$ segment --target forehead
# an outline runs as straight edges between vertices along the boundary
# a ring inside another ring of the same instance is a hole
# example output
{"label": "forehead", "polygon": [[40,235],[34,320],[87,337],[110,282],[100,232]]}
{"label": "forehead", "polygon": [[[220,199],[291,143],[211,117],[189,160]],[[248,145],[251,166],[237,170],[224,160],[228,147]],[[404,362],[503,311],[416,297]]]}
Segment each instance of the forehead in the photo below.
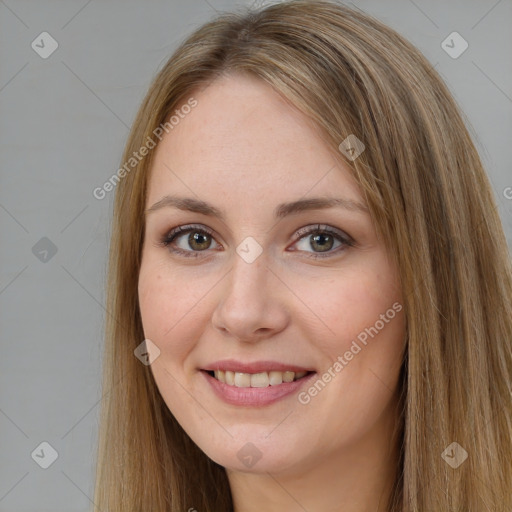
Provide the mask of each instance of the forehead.
{"label": "forehead", "polygon": [[163,195],[170,192],[193,193],[204,199],[224,200],[227,196],[237,197],[242,201],[270,200],[274,203],[306,196],[310,192],[314,195],[342,192],[345,197],[360,198],[357,186],[341,157],[335,157],[310,119],[300,112],[263,81],[246,75],[232,75],[218,79],[205,88],[190,94],[198,104],[186,114],[181,114],[179,121],[162,139],[156,149],[149,186],[148,202],[157,201]]}

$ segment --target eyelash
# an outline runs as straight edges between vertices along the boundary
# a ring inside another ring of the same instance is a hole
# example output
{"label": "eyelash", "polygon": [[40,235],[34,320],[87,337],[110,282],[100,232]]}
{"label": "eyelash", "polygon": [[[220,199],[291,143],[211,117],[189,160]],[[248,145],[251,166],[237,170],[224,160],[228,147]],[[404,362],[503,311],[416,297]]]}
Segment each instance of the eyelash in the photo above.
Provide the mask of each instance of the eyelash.
{"label": "eyelash", "polygon": [[[343,244],[335,250],[325,252],[325,256],[321,253],[308,253],[307,256],[315,259],[332,257],[333,255],[343,251],[350,247],[354,246],[355,242],[352,238],[345,234],[328,226],[319,224],[312,227],[301,228],[295,234],[298,238],[295,243],[308,235],[319,233],[327,234],[331,235]],[[205,234],[213,238],[213,232],[208,228],[195,225],[186,225],[174,228],[165,234],[160,240],[157,246],[162,246],[167,248],[172,252],[187,257],[199,257],[203,251],[188,251],[170,246],[178,236],[191,232],[196,232],[201,234]]]}

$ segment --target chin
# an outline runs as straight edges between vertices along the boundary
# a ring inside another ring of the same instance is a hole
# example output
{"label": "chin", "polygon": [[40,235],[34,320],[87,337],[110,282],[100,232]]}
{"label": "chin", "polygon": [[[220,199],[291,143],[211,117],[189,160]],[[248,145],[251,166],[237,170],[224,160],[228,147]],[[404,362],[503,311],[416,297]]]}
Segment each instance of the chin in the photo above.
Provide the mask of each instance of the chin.
{"label": "chin", "polygon": [[285,441],[280,435],[273,438],[267,436],[271,428],[265,428],[262,433],[261,425],[257,428],[242,428],[243,435],[239,432],[222,445],[212,446],[206,446],[198,444],[205,454],[215,462],[228,470],[255,474],[270,473],[274,474],[288,471],[300,466],[299,454],[297,448],[303,443],[295,441],[288,435]]}

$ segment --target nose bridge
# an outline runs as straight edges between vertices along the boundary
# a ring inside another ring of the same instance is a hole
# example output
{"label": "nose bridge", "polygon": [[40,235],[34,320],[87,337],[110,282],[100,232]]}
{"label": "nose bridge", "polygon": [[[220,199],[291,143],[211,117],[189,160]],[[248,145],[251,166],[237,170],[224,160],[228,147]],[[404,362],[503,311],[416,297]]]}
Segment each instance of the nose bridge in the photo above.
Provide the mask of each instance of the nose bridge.
{"label": "nose bridge", "polygon": [[[268,277],[269,270],[267,265],[271,264],[269,257],[269,250],[267,249],[252,236],[246,235],[235,247],[235,251],[232,257],[232,263],[231,270],[228,275],[229,284],[227,293],[235,295],[241,300],[247,291],[251,296],[259,289],[261,292]],[[258,283],[261,286],[257,287]]]}
{"label": "nose bridge", "polygon": [[[254,246],[250,247],[251,242],[247,242],[247,246],[243,243],[239,245],[233,259],[233,264],[228,274],[212,318],[212,323],[218,328],[229,333],[234,337],[248,341],[264,333],[269,334],[281,329],[286,324],[286,316],[273,290],[275,289],[271,282],[273,278],[272,273],[268,267],[269,261],[266,253],[262,251],[255,257]],[[250,248],[244,252],[239,250]]]}
{"label": "nose bridge", "polygon": [[236,255],[234,255],[232,268],[228,278],[229,284],[226,293],[239,303],[247,301],[256,306],[256,301],[261,300],[265,294],[269,271],[267,254],[261,250],[260,254],[256,254],[255,249],[248,242],[244,242],[238,246]]}

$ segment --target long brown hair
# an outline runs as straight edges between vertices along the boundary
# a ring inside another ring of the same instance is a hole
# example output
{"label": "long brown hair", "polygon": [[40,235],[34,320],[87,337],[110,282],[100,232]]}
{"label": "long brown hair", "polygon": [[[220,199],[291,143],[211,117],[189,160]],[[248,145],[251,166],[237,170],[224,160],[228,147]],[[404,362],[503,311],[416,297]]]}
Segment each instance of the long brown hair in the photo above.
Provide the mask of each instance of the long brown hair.
{"label": "long brown hair", "polygon": [[[181,44],[154,79],[136,117],[123,154],[125,164],[191,94],[226,73],[248,73],[266,82],[313,121],[338,159],[344,159],[337,146],[351,133],[364,142],[366,149],[354,162],[345,159],[362,191],[378,232],[398,265],[404,300],[407,345],[400,381],[402,400],[400,451],[393,495],[388,510],[395,512],[510,512],[512,508],[512,273],[510,257],[491,187],[458,108],[440,77],[417,49],[397,33],[361,11],[331,2],[298,0],[279,3],[258,11],[223,14],[199,28]],[[233,507],[225,469],[209,459],[179,426],[160,395],[149,369],[134,356],[134,350],[144,339],[137,294],[144,230],[144,212],[149,174],[154,151],[150,152],[116,183],[108,277],[104,387],[94,503],[103,512],[165,511],[182,512],[192,507],[200,511],[225,512]],[[467,459],[456,468],[446,462],[446,454],[453,456],[453,441],[468,453]]]}

